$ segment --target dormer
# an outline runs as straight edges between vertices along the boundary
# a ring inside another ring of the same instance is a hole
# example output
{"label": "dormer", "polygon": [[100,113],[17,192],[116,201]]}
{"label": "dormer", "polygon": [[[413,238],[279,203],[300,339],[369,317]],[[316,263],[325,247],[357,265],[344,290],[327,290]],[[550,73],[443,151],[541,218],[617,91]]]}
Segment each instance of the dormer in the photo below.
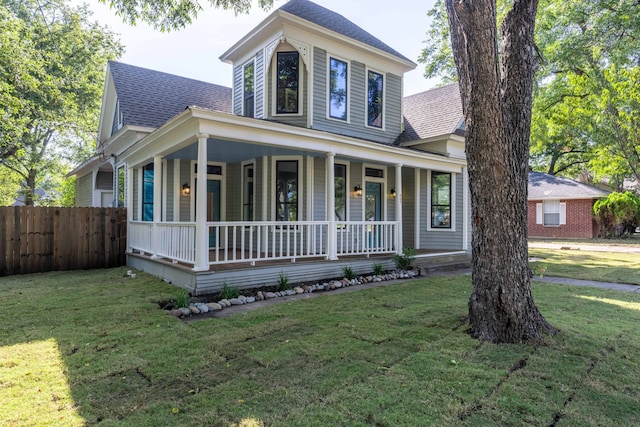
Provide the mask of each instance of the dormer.
{"label": "dormer", "polygon": [[402,130],[402,82],[404,73],[415,68],[416,64],[340,15],[307,0],[289,0],[220,57],[222,61],[233,64],[233,114],[280,122],[390,144],[394,142]]}

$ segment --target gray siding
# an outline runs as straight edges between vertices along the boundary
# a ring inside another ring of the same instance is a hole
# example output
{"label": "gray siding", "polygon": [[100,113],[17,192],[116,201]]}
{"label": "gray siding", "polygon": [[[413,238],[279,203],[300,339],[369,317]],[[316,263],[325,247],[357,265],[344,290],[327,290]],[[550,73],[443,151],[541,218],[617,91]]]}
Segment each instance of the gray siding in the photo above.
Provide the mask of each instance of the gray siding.
{"label": "gray siding", "polygon": [[178,191],[181,191],[181,185],[174,182],[174,163],[180,160],[167,160],[166,165],[166,176],[167,180],[166,185],[166,196],[165,194],[166,202],[166,221],[175,221],[174,216],[174,203],[176,187],[178,187]]}
{"label": "gray siding", "polygon": [[420,236],[421,242],[420,247],[424,249],[433,249],[462,250],[463,230],[463,195],[462,174],[455,174],[455,231],[427,231],[427,227],[430,222],[430,209],[427,198],[427,187],[431,184],[427,182],[427,172],[422,169],[420,179],[421,187],[420,191],[421,203],[421,231]]}
{"label": "gray siding", "polygon": [[363,175],[363,167],[361,163],[350,163],[350,172],[349,205],[350,212],[349,213],[349,219],[352,221],[360,221],[364,220],[364,216],[363,197],[353,196],[352,190],[357,184],[364,188]]}
{"label": "gray siding", "polygon": [[402,247],[416,248],[415,235],[415,213],[415,179],[416,169],[412,168],[402,168],[402,217],[403,223],[402,234],[403,238]]}
{"label": "gray siding", "polygon": [[87,174],[77,178],[76,181],[76,193],[75,206],[80,207],[92,207],[92,173]]}
{"label": "gray siding", "polygon": [[313,195],[314,199],[313,206],[314,211],[311,220],[318,221],[323,221],[327,220],[326,216],[327,202],[326,196],[327,192],[326,183],[326,158],[314,158],[314,176]]}
{"label": "gray siding", "polygon": [[392,74],[386,74],[385,83],[385,129],[366,127],[366,65],[355,61],[350,61],[350,79],[348,89],[348,105],[350,116],[349,122],[327,118],[328,89],[327,84],[327,54],[325,50],[315,47],[314,52],[314,71],[313,128],[319,130],[390,144],[394,142],[400,133],[401,129],[402,78]]}
{"label": "gray siding", "polygon": [[240,163],[226,164],[226,221],[242,221],[242,201],[241,197],[242,193],[242,169]]}
{"label": "gray siding", "polygon": [[95,188],[101,190],[113,190],[113,172],[103,171],[99,171],[96,176],[96,184]]}
{"label": "gray siding", "polygon": [[255,197],[254,216],[256,221],[266,221],[270,219],[269,214],[268,207],[267,210],[267,217],[265,218],[262,214],[263,210],[262,205],[266,202],[263,197],[263,191],[265,187],[268,183],[263,182],[263,172],[265,164],[268,160],[268,157],[264,157],[256,160],[254,171],[254,187]]}
{"label": "gray siding", "polygon": [[264,118],[264,98],[265,94],[264,79],[265,70],[264,57],[264,51],[260,51],[256,56],[255,65],[255,103],[255,118]]}
{"label": "gray siding", "polygon": [[386,180],[386,187],[382,190],[386,192],[382,195],[384,202],[386,205],[387,212],[384,220],[392,221],[396,221],[395,210],[395,199],[390,198],[389,195],[390,190],[395,187],[395,175],[396,175],[394,166],[385,168]]}
{"label": "gray siding", "polygon": [[236,115],[242,115],[242,90],[243,76],[242,71],[244,63],[235,67],[233,71],[233,113]]}
{"label": "gray siding", "polygon": [[[187,195],[188,196],[182,195],[182,191],[180,197],[179,209],[180,209],[178,221],[185,222],[191,221],[191,196]],[[191,166],[191,162],[187,160],[182,161],[180,160],[176,160],[180,162],[180,183],[191,183],[190,174]]]}

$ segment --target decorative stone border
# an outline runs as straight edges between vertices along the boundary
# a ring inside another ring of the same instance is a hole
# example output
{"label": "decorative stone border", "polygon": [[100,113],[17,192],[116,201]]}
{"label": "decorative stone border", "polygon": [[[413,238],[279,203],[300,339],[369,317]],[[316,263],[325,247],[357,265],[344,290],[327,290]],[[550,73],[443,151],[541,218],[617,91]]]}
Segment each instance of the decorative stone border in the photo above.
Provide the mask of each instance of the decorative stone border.
{"label": "decorative stone border", "polygon": [[288,290],[274,292],[258,291],[255,295],[247,296],[242,295],[237,298],[227,299],[222,299],[216,302],[203,303],[201,302],[194,302],[190,304],[188,308],[180,308],[166,311],[171,315],[180,318],[188,317],[201,314],[205,314],[211,311],[219,311],[231,306],[249,304],[260,301],[299,294],[329,291],[342,288],[376,282],[403,279],[410,279],[417,276],[418,272],[414,270],[397,270],[381,275],[370,275],[362,276],[350,280],[346,278],[339,280],[334,280],[319,282],[313,285],[300,285]]}

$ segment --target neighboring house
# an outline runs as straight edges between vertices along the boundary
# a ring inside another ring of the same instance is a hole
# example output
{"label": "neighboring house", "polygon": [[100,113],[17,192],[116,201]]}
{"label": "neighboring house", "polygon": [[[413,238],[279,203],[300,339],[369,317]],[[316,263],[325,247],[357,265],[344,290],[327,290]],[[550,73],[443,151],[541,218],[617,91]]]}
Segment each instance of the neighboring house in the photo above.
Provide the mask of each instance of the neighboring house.
{"label": "neighboring house", "polygon": [[530,237],[561,238],[593,238],[598,235],[599,227],[593,214],[593,206],[596,200],[607,197],[609,192],[590,185],[578,182],[570,179],[537,172],[530,172],[528,187],[528,232]]}
{"label": "neighboring house", "polygon": [[[417,67],[415,63],[338,14],[305,0],[291,0],[273,13],[220,57],[233,68],[233,89],[115,62],[108,64],[98,139],[99,155],[75,169],[78,180],[78,205],[102,203],[103,191],[113,191],[112,204],[122,204],[128,208],[128,263],[200,294],[217,290],[225,283],[241,287],[275,282],[284,273],[291,282],[339,276],[344,265],[359,273],[371,272],[374,261],[391,267],[391,256],[406,247],[417,248],[419,256],[470,251],[470,210],[461,103],[456,84],[402,99],[403,74]],[[112,176],[109,190],[98,184]]]}

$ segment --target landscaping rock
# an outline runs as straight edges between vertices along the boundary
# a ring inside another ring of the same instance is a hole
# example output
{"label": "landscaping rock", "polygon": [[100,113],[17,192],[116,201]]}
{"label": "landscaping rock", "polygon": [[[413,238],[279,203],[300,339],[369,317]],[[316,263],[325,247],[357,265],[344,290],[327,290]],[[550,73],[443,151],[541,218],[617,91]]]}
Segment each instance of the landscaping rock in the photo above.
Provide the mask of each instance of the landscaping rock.
{"label": "landscaping rock", "polygon": [[170,314],[174,316],[179,318],[183,316],[182,310],[178,309],[173,310],[169,311]]}
{"label": "landscaping rock", "polygon": [[200,310],[196,307],[194,306],[190,306],[189,309],[191,314],[200,314]]}
{"label": "landscaping rock", "polygon": [[191,312],[189,308],[183,308],[185,307],[179,309],[181,310],[183,316],[190,316],[191,314]]}
{"label": "landscaping rock", "polygon": [[300,294],[304,293],[304,290],[300,287],[295,287],[294,290],[296,294]]}
{"label": "landscaping rock", "polygon": [[278,296],[275,293],[271,292],[266,292],[266,298],[271,299],[271,298],[275,298]]}
{"label": "landscaping rock", "polygon": [[214,311],[218,311],[223,309],[223,306],[218,303],[210,303],[206,304],[210,309]]}
{"label": "landscaping rock", "polygon": [[231,298],[233,299],[229,299],[228,301],[230,304],[231,305],[240,305],[244,304],[244,301],[239,298]]}
{"label": "landscaping rock", "polygon": [[245,303],[254,303],[256,300],[256,298],[254,297],[248,297],[245,299]]}

